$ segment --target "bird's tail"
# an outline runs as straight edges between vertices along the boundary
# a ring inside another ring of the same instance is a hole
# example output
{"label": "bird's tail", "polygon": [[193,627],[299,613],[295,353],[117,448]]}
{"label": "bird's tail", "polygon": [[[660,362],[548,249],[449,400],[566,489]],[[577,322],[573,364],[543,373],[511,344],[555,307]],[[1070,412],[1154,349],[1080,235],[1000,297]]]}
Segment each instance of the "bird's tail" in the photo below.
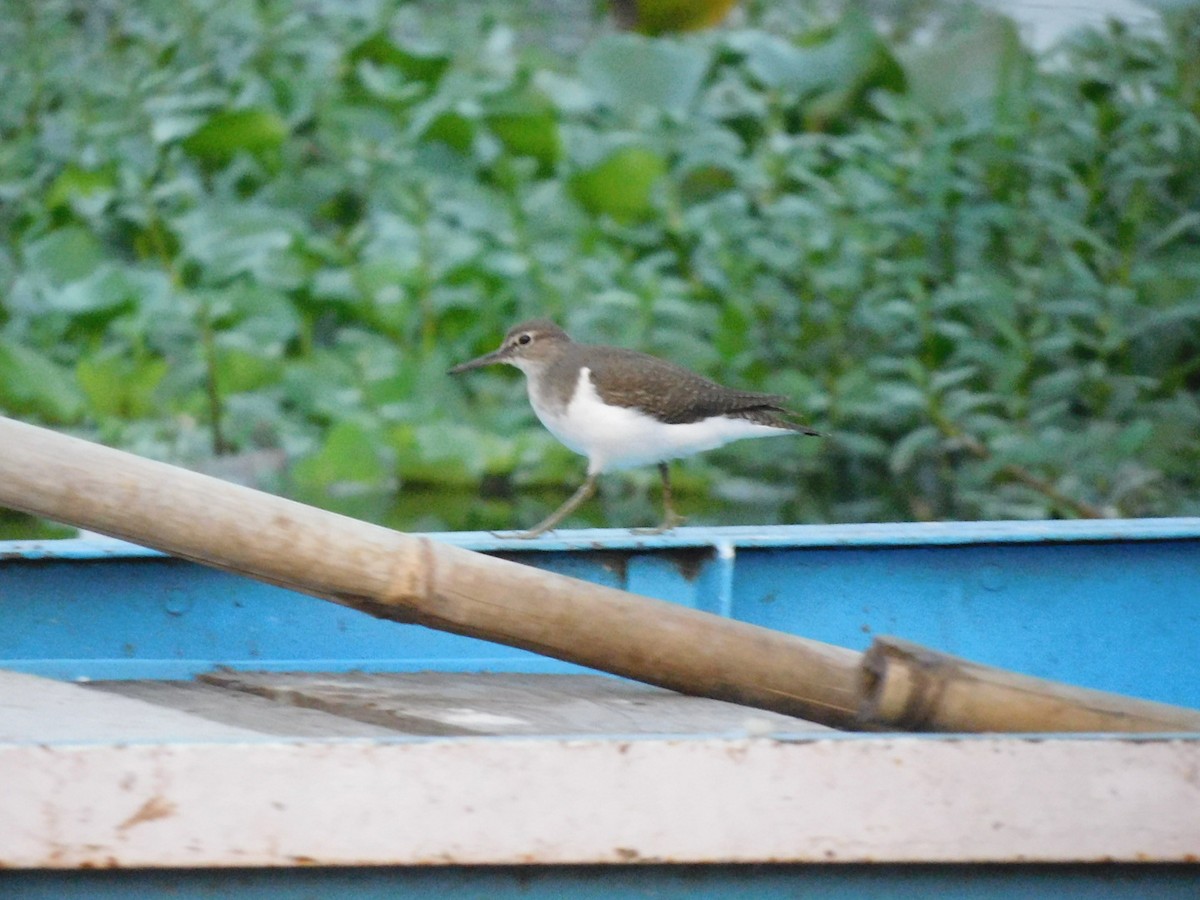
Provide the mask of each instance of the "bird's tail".
{"label": "bird's tail", "polygon": [[791,418],[794,414],[784,408],[772,406],[760,406],[737,411],[736,415],[762,425],[789,430],[799,434],[821,437],[822,433],[802,423],[797,422]]}

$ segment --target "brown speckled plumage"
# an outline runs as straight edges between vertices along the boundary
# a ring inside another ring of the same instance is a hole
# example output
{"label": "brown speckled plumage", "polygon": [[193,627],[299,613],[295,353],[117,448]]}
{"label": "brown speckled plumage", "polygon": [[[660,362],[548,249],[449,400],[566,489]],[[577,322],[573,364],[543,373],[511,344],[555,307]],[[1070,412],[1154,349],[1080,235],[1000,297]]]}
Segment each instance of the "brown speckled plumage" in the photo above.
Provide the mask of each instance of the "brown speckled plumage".
{"label": "brown speckled plumage", "polygon": [[[499,349],[451,368],[451,375],[499,363],[513,364],[524,372],[531,404],[540,421],[565,445],[588,458],[588,476],[582,485],[562,506],[521,537],[533,538],[555,527],[595,492],[598,475],[610,469],[657,463],[662,480],[664,520],[653,532],[668,531],[682,520],[672,506],[668,461],[743,439],[792,433],[816,435],[817,431],[791,420],[782,396],[727,388],[670,362],[638,352],[615,347],[575,343],[562,329],[547,319],[523,322],[508,331]],[[581,384],[580,376],[585,370],[590,378]]]}
{"label": "brown speckled plumage", "polygon": [[790,420],[783,396],[728,388],[675,364],[644,353],[612,346],[576,343],[552,321],[541,319],[518,324],[507,333],[503,347],[522,334],[536,334],[539,341],[554,348],[548,356],[544,382],[556,401],[564,405],[569,401],[576,385],[578,371],[585,366],[591,371],[592,380],[601,398],[608,404],[638,409],[668,424],[689,423],[720,415],[735,417],[804,434],[817,434],[813,429]]}
{"label": "brown speckled plumage", "polygon": [[569,368],[585,365],[590,369],[594,385],[603,400],[612,405],[636,408],[661,421],[671,424],[690,423],[718,415],[726,415],[799,431],[807,429],[783,418],[785,398],[775,395],[730,389],[679,366],[646,354],[615,347],[573,344],[548,371],[553,378],[561,368],[564,382]]}

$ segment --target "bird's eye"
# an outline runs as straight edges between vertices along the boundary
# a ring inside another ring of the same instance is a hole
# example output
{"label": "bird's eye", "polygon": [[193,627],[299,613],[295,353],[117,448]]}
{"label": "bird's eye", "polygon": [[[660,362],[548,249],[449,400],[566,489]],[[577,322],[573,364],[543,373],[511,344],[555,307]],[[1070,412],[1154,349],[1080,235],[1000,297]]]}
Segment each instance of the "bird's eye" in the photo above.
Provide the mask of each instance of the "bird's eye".
{"label": "bird's eye", "polygon": [[524,333],[519,336],[517,343],[521,345],[526,345],[530,343],[533,337],[528,333]]}

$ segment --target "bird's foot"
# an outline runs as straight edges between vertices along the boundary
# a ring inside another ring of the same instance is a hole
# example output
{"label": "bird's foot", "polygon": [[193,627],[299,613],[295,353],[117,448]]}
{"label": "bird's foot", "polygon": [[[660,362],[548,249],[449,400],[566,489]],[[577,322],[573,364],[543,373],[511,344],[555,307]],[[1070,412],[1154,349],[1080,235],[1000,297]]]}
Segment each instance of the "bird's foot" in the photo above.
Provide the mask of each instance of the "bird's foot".
{"label": "bird's foot", "polygon": [[505,532],[489,531],[489,534],[499,539],[511,539],[526,540],[533,539],[552,530],[548,529],[533,528],[525,531]]}
{"label": "bird's foot", "polygon": [[658,526],[645,528],[636,528],[630,529],[633,534],[642,535],[654,535],[661,534],[672,531],[676,527],[686,522],[686,517],[678,514],[671,511]]}

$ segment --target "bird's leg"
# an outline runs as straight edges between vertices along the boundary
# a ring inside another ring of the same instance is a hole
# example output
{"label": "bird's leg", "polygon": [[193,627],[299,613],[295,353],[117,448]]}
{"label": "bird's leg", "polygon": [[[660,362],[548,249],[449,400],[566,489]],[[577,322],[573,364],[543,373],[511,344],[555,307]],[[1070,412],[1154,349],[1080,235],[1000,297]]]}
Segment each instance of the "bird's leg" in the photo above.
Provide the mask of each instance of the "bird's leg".
{"label": "bird's leg", "polygon": [[669,464],[665,461],[658,464],[662,482],[662,491],[664,510],[664,518],[661,524],[657,527],[645,529],[633,529],[636,534],[661,534],[672,530],[678,525],[683,523],[686,519],[674,511],[669,471]]}
{"label": "bird's leg", "polygon": [[541,522],[528,531],[519,533],[516,537],[524,539],[530,539],[538,536],[552,529],[563,519],[575,510],[595,492],[598,477],[598,473],[590,473],[585,481],[565,503]]}

